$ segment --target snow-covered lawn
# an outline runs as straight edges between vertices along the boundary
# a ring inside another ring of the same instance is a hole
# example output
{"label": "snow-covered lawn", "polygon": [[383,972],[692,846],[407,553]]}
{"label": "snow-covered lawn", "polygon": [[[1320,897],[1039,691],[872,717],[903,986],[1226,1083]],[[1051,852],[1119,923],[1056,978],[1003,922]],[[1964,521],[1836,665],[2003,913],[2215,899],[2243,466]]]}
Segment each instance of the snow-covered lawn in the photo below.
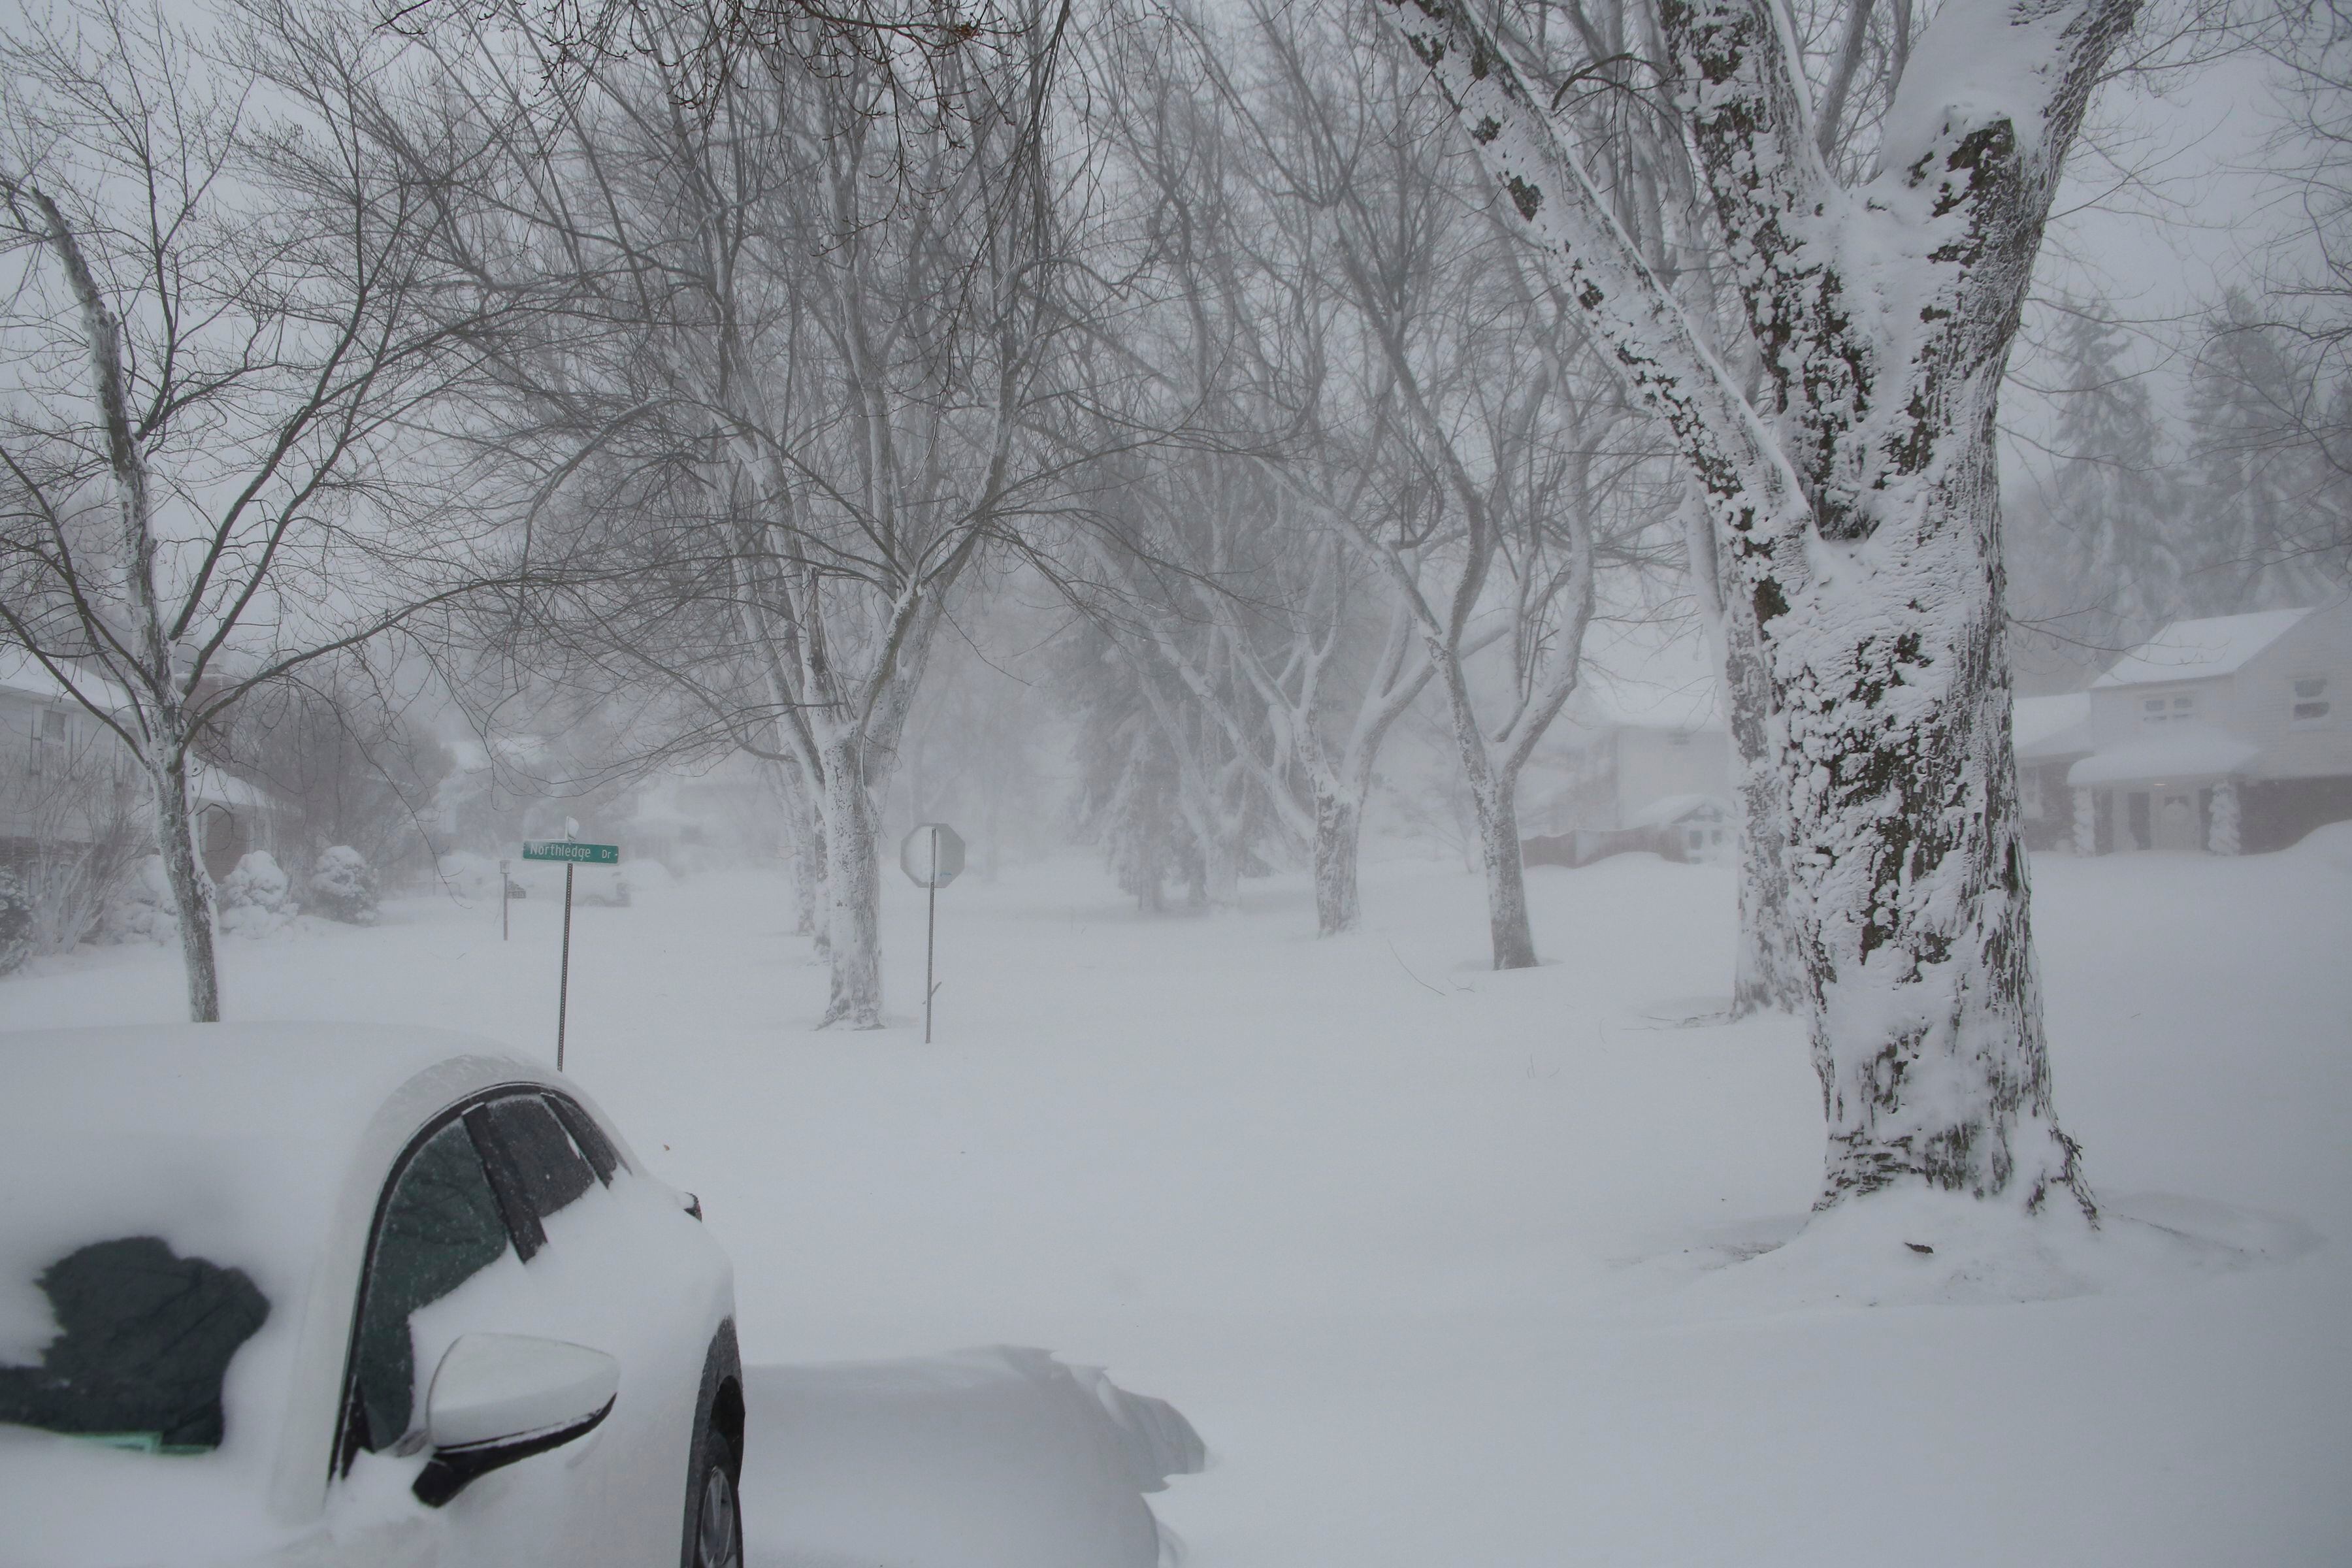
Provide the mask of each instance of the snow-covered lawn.
{"label": "snow-covered lawn", "polygon": [[[940,896],[939,1044],[920,1044],[921,895],[894,880],[885,900],[892,1030],[814,1035],[825,978],[792,935],[782,881],[747,871],[576,914],[569,1066],[671,1179],[698,1192],[738,1263],[744,1353],[781,1387],[856,1388],[804,1369],[1001,1344],[1038,1346],[1173,1403],[1206,1438],[1211,1466],[1152,1500],[1199,1568],[1576,1563],[2343,1563],[2352,1536],[2352,875],[2312,853],[2247,858],[2040,859],[2033,869],[2059,1109],[2112,1218],[2104,1238],[2037,1247],[1940,1205],[1864,1208],[1782,1250],[1812,1197],[1821,1152],[1819,1100],[1798,1028],[1785,1020],[1677,1027],[1725,988],[1732,932],[1727,875],[1637,857],[1529,876],[1541,970],[1488,973],[1480,884],[1454,868],[1395,863],[1368,874],[1366,932],[1318,942],[1302,884],[1255,884],[1240,916],[1143,919],[1082,860],[961,881]],[[502,945],[495,909],[394,900],[383,926],[225,944],[229,1016],[392,1020],[458,1026],[552,1055],[556,908],[532,899]],[[78,953],[0,985],[5,1026],[175,1017],[181,980],[162,949]],[[762,1471],[746,1505],[771,1563],[793,1563],[791,1479]]]}

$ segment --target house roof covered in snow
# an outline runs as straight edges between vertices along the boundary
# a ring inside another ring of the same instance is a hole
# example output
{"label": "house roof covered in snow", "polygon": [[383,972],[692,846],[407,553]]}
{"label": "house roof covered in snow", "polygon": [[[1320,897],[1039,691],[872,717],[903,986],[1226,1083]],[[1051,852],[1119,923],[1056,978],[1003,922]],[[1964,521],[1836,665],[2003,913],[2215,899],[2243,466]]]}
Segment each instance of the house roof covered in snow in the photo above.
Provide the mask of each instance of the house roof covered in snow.
{"label": "house roof covered in snow", "polygon": [[[76,701],[68,686],[23,647],[0,647],[0,689],[26,695],[46,701]],[[111,712],[121,712],[132,706],[128,693],[106,678],[86,669],[75,668],[70,671],[72,682],[88,699]]]}
{"label": "house roof covered in snow", "polygon": [[1629,828],[1648,828],[1673,826],[1703,813],[1711,813],[1717,818],[1728,818],[1730,808],[1727,803],[1704,794],[1684,793],[1661,796],[1631,816],[1626,824]]}
{"label": "house roof covered in snow", "polygon": [[2178,621],[2126,654],[2092,684],[2096,689],[2215,678],[2232,673],[2277,640],[2310,613],[2308,609],[2290,609]]}
{"label": "house roof covered in snow", "polygon": [[2050,761],[2090,752],[2094,748],[2089,731],[2091,700],[2088,691],[2016,700],[2013,705],[2012,730],[2016,754],[2021,762]]}
{"label": "house roof covered in snow", "polygon": [[283,809],[284,803],[275,795],[261,786],[208,763],[197,761],[190,770],[190,794],[199,803],[260,810]]}
{"label": "house roof covered in snow", "polygon": [[2073,764],[2066,778],[2073,788],[2147,781],[2179,782],[2228,776],[2242,770],[2261,754],[2257,746],[2209,724],[2188,722],[2163,726],[2102,750]]}

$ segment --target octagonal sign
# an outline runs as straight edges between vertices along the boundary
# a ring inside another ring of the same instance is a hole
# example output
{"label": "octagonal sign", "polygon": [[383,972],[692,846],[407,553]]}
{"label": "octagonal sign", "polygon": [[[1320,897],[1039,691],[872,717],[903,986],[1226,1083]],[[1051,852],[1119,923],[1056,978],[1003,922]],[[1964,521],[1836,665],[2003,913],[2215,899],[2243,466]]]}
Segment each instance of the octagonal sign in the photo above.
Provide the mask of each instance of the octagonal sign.
{"label": "octagonal sign", "polygon": [[953,828],[943,823],[918,824],[902,841],[901,858],[903,871],[919,888],[946,887],[962,871],[965,862],[965,843]]}

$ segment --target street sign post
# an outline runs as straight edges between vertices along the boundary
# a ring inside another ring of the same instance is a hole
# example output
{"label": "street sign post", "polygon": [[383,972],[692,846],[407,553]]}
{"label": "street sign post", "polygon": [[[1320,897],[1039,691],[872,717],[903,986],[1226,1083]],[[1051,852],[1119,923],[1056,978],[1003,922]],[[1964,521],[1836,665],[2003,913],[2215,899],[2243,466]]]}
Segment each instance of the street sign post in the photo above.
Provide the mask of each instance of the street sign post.
{"label": "street sign post", "polygon": [[933,982],[935,950],[937,891],[959,876],[965,864],[965,843],[952,827],[943,823],[919,824],[902,841],[901,855],[902,868],[911,881],[928,890],[925,1022],[925,1044],[932,1043],[932,1000],[938,987]]}
{"label": "street sign post", "polygon": [[556,1065],[560,1072],[563,1068],[568,1001],[568,971],[574,869],[578,864],[618,865],[620,848],[615,845],[581,843],[569,838],[551,841],[526,841],[522,847],[522,858],[527,860],[559,861],[565,864],[564,900],[559,985],[559,1010]]}

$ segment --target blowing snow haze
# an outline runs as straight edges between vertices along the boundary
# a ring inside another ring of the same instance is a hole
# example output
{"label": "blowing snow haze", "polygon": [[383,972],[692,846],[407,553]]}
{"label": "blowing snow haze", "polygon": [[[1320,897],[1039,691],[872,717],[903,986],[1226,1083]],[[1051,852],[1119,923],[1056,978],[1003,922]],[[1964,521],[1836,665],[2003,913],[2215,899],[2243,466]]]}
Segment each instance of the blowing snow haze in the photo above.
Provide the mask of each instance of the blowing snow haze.
{"label": "blowing snow haze", "polygon": [[0,18],[0,1479],[5,1565],[685,1563],[709,1568],[1139,1568],[1378,1564],[2335,1563],[2352,1537],[2352,440],[2346,338],[2347,18],[2336,2],[2188,14],[2126,1],[1315,1],[1311,5],[477,8],[66,0]]}

